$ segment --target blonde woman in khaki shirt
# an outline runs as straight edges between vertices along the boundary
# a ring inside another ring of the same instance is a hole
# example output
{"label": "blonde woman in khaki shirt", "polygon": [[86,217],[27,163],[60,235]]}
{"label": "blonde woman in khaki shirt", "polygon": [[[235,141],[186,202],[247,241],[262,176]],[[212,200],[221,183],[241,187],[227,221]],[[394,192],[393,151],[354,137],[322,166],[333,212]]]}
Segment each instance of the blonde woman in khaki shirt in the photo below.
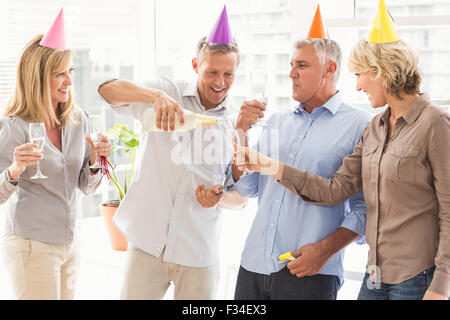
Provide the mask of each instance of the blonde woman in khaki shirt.
{"label": "blonde woman in khaki shirt", "polygon": [[[418,67],[418,58],[403,41],[381,44],[372,44],[362,39],[352,51],[349,63],[350,71],[357,74],[357,90],[366,92],[373,108],[389,105],[385,112],[376,116],[364,130],[360,143],[354,149],[354,153],[343,159],[343,164],[332,178],[328,179],[293,168],[265,156],[252,149],[237,147],[235,160],[239,168],[247,168],[271,175],[287,188],[296,193],[304,200],[321,205],[331,205],[343,201],[363,187],[367,209],[366,240],[369,246],[367,271],[357,299],[447,299],[450,293],[450,118],[448,114],[432,105],[427,94],[420,94],[421,73]],[[291,273],[298,274],[302,271],[296,267],[296,261],[291,261]]]}
{"label": "blonde woman in khaki shirt", "polygon": [[[39,45],[43,36],[39,35],[29,42],[22,53],[18,64],[17,81],[15,92],[5,111],[5,118],[0,119],[0,204],[7,201],[4,237],[2,243],[6,265],[9,271],[15,299],[73,299],[79,264],[79,248],[76,225],[79,216],[77,201],[77,188],[87,195],[91,193],[100,185],[102,175],[92,171],[89,166],[95,162],[97,156],[110,157],[111,147],[105,135],[94,148],[92,141],[86,142],[85,137],[89,135],[88,126],[88,115],[74,106],[72,96],[73,66],[71,50],[57,50]],[[32,150],[38,145],[29,143],[28,126],[30,122],[45,122],[46,134],[43,154]],[[47,179],[35,180],[31,178],[36,172],[37,161]]]}

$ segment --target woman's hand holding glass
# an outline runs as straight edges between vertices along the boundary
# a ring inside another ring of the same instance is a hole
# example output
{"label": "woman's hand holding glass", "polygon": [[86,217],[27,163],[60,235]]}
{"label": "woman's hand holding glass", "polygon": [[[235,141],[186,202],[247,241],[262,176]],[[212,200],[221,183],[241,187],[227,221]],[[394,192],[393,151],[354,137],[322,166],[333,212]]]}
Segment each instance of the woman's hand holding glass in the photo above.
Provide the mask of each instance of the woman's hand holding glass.
{"label": "woman's hand holding glass", "polygon": [[[266,104],[260,101],[256,100],[251,100],[244,102],[240,109],[234,133],[235,142],[238,146],[243,147],[248,146],[247,135],[248,130],[254,126],[260,118],[264,117],[263,111],[265,110]],[[249,169],[239,170],[242,171],[241,177],[245,176],[252,173]]]}
{"label": "woman's hand holding glass", "polygon": [[42,149],[38,151],[34,151],[38,148],[38,145],[34,143],[26,143],[15,148],[14,155],[14,159],[12,165],[8,167],[8,171],[9,175],[12,180],[17,180],[26,169],[27,167],[32,166],[36,166],[43,157],[42,153]]}
{"label": "woman's hand holding glass", "polygon": [[111,155],[112,150],[112,146],[108,139],[105,135],[100,134],[95,142],[89,137],[86,137],[86,141],[90,144],[91,148],[90,149],[90,163],[92,169],[92,164],[99,163],[101,163],[101,157],[109,158]]}
{"label": "woman's hand holding glass", "polygon": [[[93,157],[92,152],[98,150],[97,146],[101,141],[102,133],[104,132],[104,128],[102,120],[99,115],[90,115],[89,118],[89,128],[90,140],[87,141],[91,144],[91,156],[90,169],[99,169],[103,168],[101,161],[101,156],[95,154]],[[94,162],[91,160],[94,159]]]}
{"label": "woman's hand holding glass", "polygon": [[272,176],[278,180],[282,179],[283,164],[276,160],[270,158],[266,156],[252,148],[239,146],[235,144],[235,150],[233,158],[235,164],[240,171],[248,170],[255,171]]}

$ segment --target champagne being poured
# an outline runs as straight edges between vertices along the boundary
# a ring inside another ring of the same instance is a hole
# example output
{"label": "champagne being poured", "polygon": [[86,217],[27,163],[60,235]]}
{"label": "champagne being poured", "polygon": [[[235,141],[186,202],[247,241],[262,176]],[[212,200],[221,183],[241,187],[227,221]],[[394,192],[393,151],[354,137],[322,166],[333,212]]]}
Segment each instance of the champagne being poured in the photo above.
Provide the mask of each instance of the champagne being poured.
{"label": "champagne being poured", "polygon": [[[183,110],[184,116],[185,121],[183,127],[180,123],[179,118],[177,113],[175,113],[175,131],[186,131],[191,130],[198,127],[214,125],[218,125],[223,119],[217,118],[213,116],[209,116],[195,113],[187,110]],[[143,128],[148,131],[163,131],[162,129],[158,129],[156,125],[156,112],[152,109],[146,109],[143,116]]]}

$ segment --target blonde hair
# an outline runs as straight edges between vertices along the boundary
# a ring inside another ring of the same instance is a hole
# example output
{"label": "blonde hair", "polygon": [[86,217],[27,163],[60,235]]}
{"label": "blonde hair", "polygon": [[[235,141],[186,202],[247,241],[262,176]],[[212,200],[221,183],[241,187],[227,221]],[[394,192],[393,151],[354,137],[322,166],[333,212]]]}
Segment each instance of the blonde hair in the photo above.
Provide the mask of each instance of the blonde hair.
{"label": "blonde hair", "polygon": [[63,127],[68,124],[75,125],[79,123],[75,120],[75,107],[73,101],[72,89],[69,89],[68,97],[68,101],[59,103],[56,113],[52,105],[51,94],[51,76],[64,71],[69,66],[73,54],[71,50],[57,50],[38,45],[44,35],[38,35],[28,43],[23,50],[18,64],[16,76],[16,84],[14,93],[6,107],[4,114],[6,117],[12,116],[20,118],[28,122],[45,122],[54,126]]}
{"label": "blonde hair", "polygon": [[418,57],[405,42],[400,40],[392,43],[374,44],[362,39],[354,47],[350,55],[348,66],[350,72],[355,73],[376,72],[376,78],[382,77],[385,90],[390,94],[395,95],[402,100],[400,93],[403,91],[407,94],[420,94],[420,86],[422,79],[422,73],[418,66]]}

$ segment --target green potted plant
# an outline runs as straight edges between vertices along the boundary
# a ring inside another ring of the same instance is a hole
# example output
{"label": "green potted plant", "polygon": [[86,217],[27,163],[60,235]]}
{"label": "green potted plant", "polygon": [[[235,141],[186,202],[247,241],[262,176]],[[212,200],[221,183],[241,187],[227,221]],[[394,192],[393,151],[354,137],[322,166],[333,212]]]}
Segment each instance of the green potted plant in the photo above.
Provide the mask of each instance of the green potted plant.
{"label": "green potted plant", "polygon": [[121,150],[126,153],[128,159],[126,164],[123,168],[123,172],[122,179],[119,179],[116,167],[111,165],[108,160],[102,159],[104,165],[109,170],[105,170],[105,174],[116,190],[118,199],[106,202],[100,205],[100,211],[104,219],[107,231],[110,239],[111,245],[114,250],[123,251],[127,251],[128,242],[126,238],[117,228],[113,222],[113,218],[120,204],[127,192],[135,171],[135,161],[137,149],[139,146],[139,136],[122,124],[117,124],[105,133],[113,143],[112,151]]}

